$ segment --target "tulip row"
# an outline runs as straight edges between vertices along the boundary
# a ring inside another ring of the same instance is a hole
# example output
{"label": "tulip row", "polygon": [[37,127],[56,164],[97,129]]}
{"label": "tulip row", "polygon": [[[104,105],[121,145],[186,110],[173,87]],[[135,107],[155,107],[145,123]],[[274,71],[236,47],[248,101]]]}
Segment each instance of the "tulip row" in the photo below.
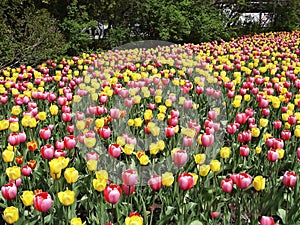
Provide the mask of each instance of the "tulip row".
{"label": "tulip row", "polygon": [[155,49],[139,49],[124,51],[110,51],[97,54],[86,54],[68,59],[49,60],[36,68],[22,65],[18,68],[6,68],[1,71],[0,84],[0,131],[2,155],[1,166],[5,172],[0,179],[2,196],[0,204],[3,209],[3,224],[21,223],[76,224],[127,224],[258,224],[296,224],[300,221],[298,183],[300,148],[297,143],[300,136],[300,81],[297,75],[300,71],[299,53],[300,31],[259,34],[226,41],[165,47],[159,46]]}

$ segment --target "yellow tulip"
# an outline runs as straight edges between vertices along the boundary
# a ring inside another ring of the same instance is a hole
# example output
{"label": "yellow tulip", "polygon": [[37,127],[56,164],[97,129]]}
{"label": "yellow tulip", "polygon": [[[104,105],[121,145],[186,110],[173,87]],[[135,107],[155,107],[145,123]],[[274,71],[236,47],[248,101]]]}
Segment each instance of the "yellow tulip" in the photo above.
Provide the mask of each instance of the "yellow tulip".
{"label": "yellow tulip", "polygon": [[97,160],[90,159],[92,160],[88,160],[87,164],[86,164],[89,171],[95,171],[97,168]]}
{"label": "yellow tulip", "polygon": [[9,128],[11,131],[11,132],[15,133],[19,131],[19,122],[12,122],[11,124],[10,122]]}
{"label": "yellow tulip", "polygon": [[126,217],[125,221],[125,225],[142,225],[143,223],[143,219],[142,217],[137,215],[132,215],[134,216]]}
{"label": "yellow tulip", "polygon": [[194,159],[196,164],[203,164],[205,162],[206,156],[205,154],[196,154],[195,156],[194,154]]}
{"label": "yellow tulip", "polygon": [[64,176],[67,182],[67,183],[71,184],[69,183],[74,183],[78,180],[79,174],[77,170],[73,167],[69,168],[67,168],[64,173]]}
{"label": "yellow tulip", "polygon": [[38,115],[38,119],[42,121],[46,120],[46,116],[47,116],[46,112],[39,112]]}
{"label": "yellow tulip", "polygon": [[81,218],[72,218],[70,222],[70,225],[83,225]]}
{"label": "yellow tulip", "polygon": [[199,168],[199,174],[202,176],[207,176],[207,174],[208,174],[210,170],[210,166],[205,164],[203,166],[202,164]]}
{"label": "yellow tulip", "polygon": [[262,150],[262,148],[260,147],[256,147],[255,150],[256,154],[260,154]]}
{"label": "yellow tulip", "polygon": [[260,191],[265,189],[265,178],[264,178],[261,176],[256,176],[253,180],[253,185],[255,189],[255,190]]}
{"label": "yellow tulip", "polygon": [[11,110],[12,114],[17,116],[18,115],[21,113],[21,107],[19,106],[13,106]]}
{"label": "yellow tulip", "polygon": [[18,221],[19,217],[19,213],[18,208],[14,207],[15,206],[11,206],[9,207],[8,207],[4,210],[3,215],[4,220],[9,224],[12,224]]}
{"label": "yellow tulip", "polygon": [[260,129],[256,127],[255,127],[251,129],[251,133],[253,137],[258,137],[260,134]]}
{"label": "yellow tulip", "polygon": [[2,157],[4,162],[7,163],[12,162],[14,158],[14,151],[13,151],[6,149],[2,152]]}
{"label": "yellow tulip", "polygon": [[95,146],[96,142],[96,138],[91,137],[87,138],[88,137],[84,138],[84,142],[85,146],[87,146],[89,148],[93,148]]}
{"label": "yellow tulip", "polygon": [[58,198],[61,203],[65,206],[69,206],[73,204],[75,199],[75,195],[74,191],[68,190],[67,190],[63,192],[59,192],[58,194]]}
{"label": "yellow tulip", "polygon": [[98,191],[99,192],[105,191],[104,190],[107,184],[107,180],[105,179],[93,179],[93,185],[94,189]]}
{"label": "yellow tulip", "polygon": [[230,157],[230,154],[231,152],[229,147],[222,147],[220,150],[220,157],[225,159]]}
{"label": "yellow tulip", "polygon": [[134,145],[132,144],[125,144],[124,149],[123,147],[123,152],[127,155],[131,155],[133,153],[134,149]]}
{"label": "yellow tulip", "polygon": [[268,124],[268,119],[261,118],[260,121],[260,126],[262,127],[266,127]]}
{"label": "yellow tulip", "polygon": [[134,121],[134,126],[137,127],[141,127],[143,123],[143,120],[140,118],[135,118]]}
{"label": "yellow tulip", "polygon": [[11,166],[13,167],[9,167],[6,169],[6,173],[10,180],[18,180],[16,179],[20,178],[21,174],[21,170],[20,167],[16,166]]}
{"label": "yellow tulip", "polygon": [[172,185],[174,181],[174,177],[172,173],[170,172],[164,172],[166,173],[162,174],[162,185],[168,187],[172,186]]}
{"label": "yellow tulip", "polygon": [[10,124],[9,121],[9,120],[4,119],[6,120],[1,120],[0,123],[0,131],[8,129]]}
{"label": "yellow tulip", "polygon": [[24,191],[21,197],[22,203],[23,201],[24,206],[29,206],[33,205],[34,195],[33,191]]}
{"label": "yellow tulip", "polygon": [[58,114],[58,106],[56,105],[51,105],[49,109],[50,112],[52,116],[54,116]]}
{"label": "yellow tulip", "polygon": [[142,155],[139,159],[140,164],[145,166],[146,164],[147,166],[150,161],[148,156],[146,155]]}
{"label": "yellow tulip", "polygon": [[221,163],[217,160],[212,160],[210,163],[210,168],[212,172],[218,172],[220,169]]}

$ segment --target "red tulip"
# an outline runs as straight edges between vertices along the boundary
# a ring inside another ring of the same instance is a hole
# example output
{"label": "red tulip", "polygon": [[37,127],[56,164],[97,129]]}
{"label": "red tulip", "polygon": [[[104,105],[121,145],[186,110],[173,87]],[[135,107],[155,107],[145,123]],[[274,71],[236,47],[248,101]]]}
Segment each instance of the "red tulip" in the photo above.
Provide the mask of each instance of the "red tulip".
{"label": "red tulip", "polygon": [[165,129],[165,133],[166,137],[170,137],[175,135],[175,128],[172,126],[167,126]]}
{"label": "red tulip", "polygon": [[22,156],[17,156],[15,159],[16,163],[20,165],[23,164],[24,160],[24,157]]}
{"label": "red tulip", "polygon": [[17,194],[17,188],[14,182],[12,181],[8,183],[1,187],[1,191],[2,195],[5,199],[10,200],[16,198]]}
{"label": "red tulip", "polygon": [[221,187],[224,192],[229,193],[232,191],[233,187],[233,180],[230,178],[225,178],[227,179],[223,179],[221,182]]}
{"label": "red tulip", "polygon": [[201,140],[202,146],[207,147],[211,146],[214,142],[214,135],[212,134],[204,134],[201,136]]}
{"label": "red tulip", "polygon": [[279,120],[275,120],[273,123],[274,128],[276,129],[280,129],[282,126],[282,122]]}
{"label": "red tulip", "polygon": [[283,130],[281,133],[281,138],[285,141],[289,140],[291,137],[291,132],[288,130]]}
{"label": "red tulip", "polygon": [[212,110],[211,109],[208,113],[208,116],[210,120],[215,121],[213,120],[217,119],[217,115],[218,116],[216,111]]}
{"label": "red tulip", "polygon": [[107,202],[111,204],[116,204],[119,200],[121,196],[122,192],[121,188],[119,188],[121,187],[115,184],[111,184],[107,186],[106,186],[104,190],[104,197]]}
{"label": "red tulip", "polygon": [[297,177],[295,172],[293,171],[286,171],[284,174],[282,181],[284,185],[284,186],[289,187],[294,187],[296,185]]}
{"label": "red tulip", "polygon": [[260,221],[260,225],[275,225],[274,219],[272,217],[262,216]]}
{"label": "red tulip", "polygon": [[21,174],[24,176],[30,176],[32,172],[32,170],[28,165],[24,165],[21,169]]}
{"label": "red tulip", "polygon": [[125,185],[130,186],[134,186],[136,184],[138,177],[137,172],[135,170],[131,169],[129,169],[125,170],[122,174],[122,180]]}
{"label": "red tulip", "polygon": [[71,135],[67,135],[69,136],[64,137],[64,144],[65,148],[69,149],[70,150],[74,148],[75,148],[76,144],[76,140],[75,136]]}
{"label": "red tulip", "polygon": [[248,118],[248,117],[246,113],[237,113],[236,116],[236,120],[235,121],[240,124],[245,124]]}
{"label": "red tulip", "polygon": [[275,149],[284,148],[284,141],[283,140],[278,138],[274,138],[273,141],[273,148]]}
{"label": "red tulip", "polygon": [[179,175],[178,179],[178,183],[181,190],[188,190],[192,188],[193,188],[194,184],[194,178],[191,174],[187,173],[183,173]]}
{"label": "red tulip", "polygon": [[295,116],[294,115],[290,115],[288,118],[288,122],[291,126],[292,125],[296,124],[297,121]]}
{"label": "red tulip", "polygon": [[231,123],[232,124],[228,124],[226,128],[226,130],[228,133],[229,134],[234,134],[237,130],[237,128],[235,124]]}
{"label": "red tulip", "polygon": [[160,189],[162,185],[162,180],[161,176],[159,176],[155,174],[151,176],[148,182],[148,183],[150,187],[153,191],[156,191]]}
{"label": "red tulip", "polygon": [[41,154],[44,159],[48,159],[49,160],[53,158],[54,156],[54,154],[55,150],[53,146],[49,144],[47,144],[41,147]]}
{"label": "red tulip", "polygon": [[193,145],[193,141],[194,139],[193,138],[188,136],[184,136],[183,141],[183,146],[185,147],[189,147]]}
{"label": "red tulip", "polygon": [[252,181],[252,177],[248,174],[244,172],[240,172],[242,173],[237,174],[236,179],[236,183],[239,188],[244,189],[248,187],[250,186],[248,185],[250,185]]}
{"label": "red tulip", "polygon": [[34,197],[34,208],[40,212],[47,212],[51,208],[53,201],[50,194],[47,192],[43,192],[36,194]]}
{"label": "red tulip", "polygon": [[65,157],[66,157],[66,152],[64,150],[58,149],[56,150],[55,150],[54,154],[54,158]]}
{"label": "red tulip", "polygon": [[72,114],[68,112],[64,112],[63,114],[62,112],[62,118],[63,122],[70,122],[72,119]]}
{"label": "red tulip", "polygon": [[98,132],[101,138],[106,139],[108,139],[109,138],[111,134],[111,130],[109,126],[105,126],[101,128],[100,128]]}
{"label": "red tulip", "polygon": [[13,146],[15,146],[19,144],[20,144],[20,138],[18,133],[12,133],[8,135],[8,143]]}
{"label": "red tulip", "polygon": [[96,162],[99,158],[99,154],[96,152],[88,152],[86,155],[86,159],[87,161],[92,160],[96,160]]}
{"label": "red tulip", "polygon": [[266,143],[267,147],[271,148],[272,146],[273,148],[274,140],[275,140],[274,137],[269,137],[266,139]]}
{"label": "red tulip", "polygon": [[246,145],[244,145],[240,147],[240,155],[244,157],[248,157],[250,152],[250,150],[248,146]]}
{"label": "red tulip", "polygon": [[275,151],[277,150],[273,148],[269,150],[267,154],[267,158],[270,162],[274,162],[278,160],[279,155],[277,151]]}
{"label": "red tulip", "polygon": [[69,124],[67,127],[67,132],[71,134],[74,132],[75,128],[74,124]]}
{"label": "red tulip", "polygon": [[63,150],[65,148],[64,143],[64,141],[62,140],[58,140],[55,142],[55,146],[58,150],[59,149]]}
{"label": "red tulip", "polygon": [[170,117],[168,120],[168,125],[174,127],[179,124],[177,123],[179,122],[178,119],[178,117]]}
{"label": "red tulip", "polygon": [[115,158],[119,157],[122,151],[122,147],[118,144],[110,144],[108,147],[108,154],[114,158]]}
{"label": "red tulip", "polygon": [[48,140],[51,136],[51,131],[47,126],[46,128],[42,128],[39,133],[41,138],[41,139],[46,140]]}
{"label": "red tulip", "polygon": [[135,190],[135,186],[131,186],[127,185],[124,183],[122,183],[122,189],[125,195],[129,195],[133,194],[134,190]]}
{"label": "red tulip", "polygon": [[174,163],[178,168],[179,166],[179,168],[184,166],[187,161],[188,157],[188,155],[186,151],[184,150],[178,150],[174,153],[173,158]]}

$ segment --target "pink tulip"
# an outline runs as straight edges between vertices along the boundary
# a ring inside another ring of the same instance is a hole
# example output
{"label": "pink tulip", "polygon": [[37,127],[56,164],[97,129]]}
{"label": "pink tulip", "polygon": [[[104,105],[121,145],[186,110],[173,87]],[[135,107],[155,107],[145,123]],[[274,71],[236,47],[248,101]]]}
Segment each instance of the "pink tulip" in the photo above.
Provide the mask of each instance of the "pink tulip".
{"label": "pink tulip", "polygon": [[250,185],[252,181],[252,177],[248,174],[244,172],[240,172],[242,173],[237,174],[236,181],[237,186],[242,189],[244,189],[248,187],[250,186],[248,185]]}
{"label": "pink tulip", "polygon": [[101,128],[100,128],[98,132],[101,138],[106,139],[108,139],[109,138],[111,134],[111,130],[110,127],[106,126],[105,126]]}
{"label": "pink tulip", "polygon": [[155,174],[151,176],[148,182],[148,183],[150,187],[153,191],[156,191],[160,189],[162,185],[162,180],[161,176],[159,176]]}
{"label": "pink tulip", "polygon": [[121,187],[115,184],[111,184],[107,186],[106,186],[103,193],[104,193],[104,197],[107,202],[111,204],[116,204],[119,200],[121,196],[122,192],[121,188],[119,188]]}
{"label": "pink tulip", "polygon": [[270,162],[274,162],[278,160],[279,155],[277,151],[275,151],[277,150],[273,148],[269,150],[267,154],[267,158]]}
{"label": "pink tulip", "polygon": [[86,159],[87,161],[92,160],[96,160],[96,162],[99,158],[99,154],[96,152],[88,152],[86,155]]}
{"label": "pink tulip", "polygon": [[181,190],[188,190],[194,187],[194,178],[191,174],[187,173],[183,173],[178,176],[178,183]]}
{"label": "pink tulip", "polygon": [[296,185],[297,177],[295,172],[293,171],[286,171],[284,174],[282,181],[284,185],[284,186],[289,187],[294,187]]}
{"label": "pink tulip", "polygon": [[40,193],[35,195],[34,198],[34,208],[40,212],[47,212],[51,208],[53,201],[50,194],[47,192],[42,192]]}
{"label": "pink tulip", "polygon": [[180,168],[184,166],[186,164],[188,157],[188,155],[186,151],[184,150],[178,150],[174,153],[173,158],[173,160],[175,165]]}
{"label": "pink tulip", "polygon": [[122,180],[125,185],[130,186],[134,186],[136,184],[138,177],[137,172],[135,170],[131,169],[129,169],[125,170],[122,174]]}
{"label": "pink tulip", "polygon": [[20,144],[20,138],[18,133],[12,133],[8,135],[8,143],[13,146],[15,146],[19,144]]}
{"label": "pink tulip", "polygon": [[260,221],[260,225],[275,225],[274,219],[272,217],[262,216]]}
{"label": "pink tulip", "polygon": [[185,147],[189,147],[193,145],[194,138],[193,140],[193,138],[188,136],[184,136],[183,141],[183,146]]}
{"label": "pink tulip", "polygon": [[67,148],[69,150],[73,149],[74,147],[75,149],[76,144],[76,140],[75,136],[71,135],[67,135],[69,136],[64,137],[64,144],[65,148]]}
{"label": "pink tulip", "polygon": [[110,144],[108,147],[108,154],[114,158],[115,158],[119,157],[122,151],[122,147],[118,144]]}
{"label": "pink tulip", "polygon": [[47,126],[46,128],[42,128],[39,133],[41,138],[41,139],[46,140],[48,140],[51,136],[51,131]]}
{"label": "pink tulip", "polygon": [[248,157],[250,152],[250,150],[248,146],[246,145],[244,145],[240,147],[240,155],[244,157]]}
{"label": "pink tulip", "polygon": [[41,147],[41,154],[44,159],[48,159],[49,160],[53,158],[54,156],[55,149],[54,148],[51,144],[47,144]]}
{"label": "pink tulip", "polygon": [[213,134],[203,134],[201,138],[201,140],[202,146],[207,147],[211,146],[214,142],[214,138]]}
{"label": "pink tulip", "polygon": [[27,165],[26,165],[22,167],[21,170],[21,174],[24,176],[30,176],[32,172],[32,169]]}
{"label": "pink tulip", "polygon": [[8,199],[6,200],[10,200],[16,198],[17,194],[17,188],[14,182],[12,181],[8,183],[1,187],[1,191],[3,198]]}
{"label": "pink tulip", "polygon": [[233,187],[233,180],[230,178],[225,178],[227,179],[223,179],[221,182],[221,187],[224,192],[229,193],[232,191]]}

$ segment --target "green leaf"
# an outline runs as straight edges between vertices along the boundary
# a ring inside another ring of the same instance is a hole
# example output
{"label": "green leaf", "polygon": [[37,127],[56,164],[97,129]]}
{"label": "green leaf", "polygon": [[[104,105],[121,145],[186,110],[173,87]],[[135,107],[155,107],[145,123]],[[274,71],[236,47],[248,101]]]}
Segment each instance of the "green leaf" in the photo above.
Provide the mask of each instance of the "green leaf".
{"label": "green leaf", "polygon": [[277,214],[282,220],[285,225],[286,223],[286,210],[282,209],[278,209],[278,213]]}
{"label": "green leaf", "polygon": [[193,221],[189,224],[192,225],[203,225],[203,223],[198,220],[194,220],[196,221]]}

